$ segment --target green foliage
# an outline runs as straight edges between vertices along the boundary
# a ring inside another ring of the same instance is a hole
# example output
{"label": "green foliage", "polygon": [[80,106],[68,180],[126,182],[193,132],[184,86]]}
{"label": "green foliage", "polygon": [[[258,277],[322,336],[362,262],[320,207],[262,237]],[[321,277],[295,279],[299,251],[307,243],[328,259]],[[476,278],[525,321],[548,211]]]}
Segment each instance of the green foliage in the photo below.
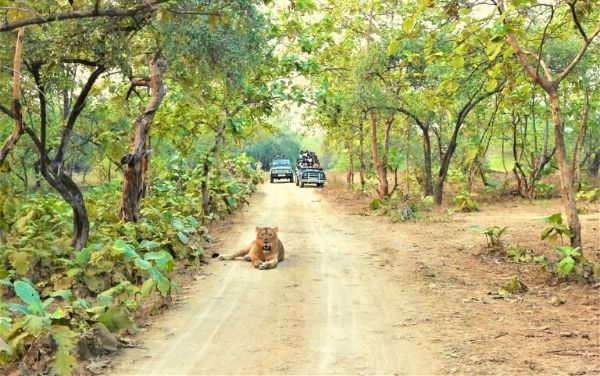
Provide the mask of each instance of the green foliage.
{"label": "green foliage", "polygon": [[479,207],[477,203],[473,198],[473,197],[478,195],[467,191],[463,191],[456,195],[453,201],[455,205],[456,209],[465,212],[469,212],[478,211]]}
{"label": "green foliage", "polygon": [[526,285],[516,276],[512,276],[498,291],[499,294],[503,296],[526,292],[528,289]]}
{"label": "green foliage", "polygon": [[[55,297],[50,297],[42,301],[38,293],[29,282],[19,280],[14,282],[14,289],[16,296],[25,304],[13,303],[8,304],[7,308],[16,314],[14,321],[7,316],[3,318],[0,333],[0,353],[4,352],[8,357],[3,359],[13,359],[22,352],[26,351],[26,347],[37,338],[48,335],[52,336],[57,346],[53,366],[55,371],[60,375],[69,375],[76,362],[75,354],[77,339],[77,334],[68,327],[60,324],[65,319],[69,317],[68,309],[61,307],[52,310],[48,309],[55,301]],[[66,292],[60,295],[68,296]]]}
{"label": "green foliage", "polygon": [[508,227],[490,226],[492,227],[482,228],[478,225],[469,226],[472,230],[485,236],[487,243],[486,247],[491,250],[495,251],[499,251],[504,249],[504,245],[501,238],[504,233]]}
{"label": "green foliage", "polygon": [[545,223],[550,224],[542,232],[541,236],[541,240],[546,240],[553,244],[557,243],[559,236],[563,243],[563,235],[570,237],[574,235],[567,226],[563,222],[561,213],[555,213],[542,218]]}
{"label": "green foliage", "polygon": [[541,198],[550,198],[552,197],[552,193],[554,189],[554,185],[538,180],[534,183],[536,193],[536,197]]}
{"label": "green foliage", "polygon": [[556,273],[563,276],[568,277],[574,276],[578,278],[585,279],[590,277],[600,275],[600,266],[585,257],[581,252],[580,247],[562,246],[557,246],[556,251],[561,255],[555,268]]}
{"label": "green foliage", "polygon": [[383,207],[383,200],[379,199],[380,198],[376,198],[372,200],[369,205],[370,209],[374,211],[379,209]]}
{"label": "green foliage", "polygon": [[600,188],[595,188],[585,191],[583,190],[576,193],[576,200],[579,201],[587,202],[591,203],[600,201]]}

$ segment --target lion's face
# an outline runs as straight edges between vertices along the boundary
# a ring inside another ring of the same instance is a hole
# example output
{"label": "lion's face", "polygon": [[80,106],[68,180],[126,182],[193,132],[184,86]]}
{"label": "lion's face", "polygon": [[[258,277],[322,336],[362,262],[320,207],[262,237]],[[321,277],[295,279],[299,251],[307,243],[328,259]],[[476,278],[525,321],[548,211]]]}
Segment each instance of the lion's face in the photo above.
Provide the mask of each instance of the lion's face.
{"label": "lion's face", "polygon": [[260,245],[263,250],[271,250],[273,243],[277,238],[278,227],[257,227],[256,229],[257,235],[256,240]]}

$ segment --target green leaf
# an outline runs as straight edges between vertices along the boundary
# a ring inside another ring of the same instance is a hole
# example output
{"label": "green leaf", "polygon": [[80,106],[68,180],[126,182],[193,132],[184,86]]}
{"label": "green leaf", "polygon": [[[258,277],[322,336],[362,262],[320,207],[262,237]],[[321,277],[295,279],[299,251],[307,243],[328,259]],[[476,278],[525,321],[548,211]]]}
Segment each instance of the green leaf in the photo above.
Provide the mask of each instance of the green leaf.
{"label": "green leaf", "polygon": [[157,287],[162,296],[166,296],[169,291],[170,287],[170,282],[166,277],[162,276],[157,280]]}
{"label": "green leaf", "polygon": [[97,321],[102,323],[113,333],[126,328],[130,326],[131,320],[126,311],[124,307],[111,307],[106,311],[98,316]]}
{"label": "green leaf", "polygon": [[62,309],[58,308],[60,309],[56,309],[50,316],[51,319],[59,319],[63,318],[68,317],[67,312]]}
{"label": "green leaf", "polygon": [[546,223],[553,224],[562,224],[562,217],[561,213],[555,213],[548,216],[543,217],[543,221]]}
{"label": "green leaf", "polygon": [[491,92],[497,88],[498,84],[497,80],[493,79],[490,80],[488,80],[485,86],[485,90],[489,92]]}
{"label": "green leaf", "polygon": [[34,313],[40,313],[44,311],[44,308],[41,301],[38,293],[29,283],[19,280],[14,283],[15,293],[22,301],[26,303],[29,308],[33,310]]}
{"label": "green leaf", "polygon": [[141,248],[148,249],[152,249],[160,247],[162,245],[158,242],[154,241],[142,240],[142,241],[139,246]]}
{"label": "green leaf", "polygon": [[179,231],[177,234],[177,235],[179,239],[183,244],[187,244],[189,240],[188,238],[183,232]]}
{"label": "green leaf", "polygon": [[162,251],[158,252],[149,252],[144,255],[144,259],[149,261],[151,260],[155,260],[156,264],[161,268],[159,269],[164,269],[166,265],[169,261],[173,260],[173,258],[170,253],[169,253],[165,251]]}
{"label": "green leaf", "polygon": [[29,315],[24,317],[23,327],[25,331],[31,334],[35,337],[39,337],[41,334],[45,326],[49,324],[49,321],[45,320],[43,317],[34,315]]}
{"label": "green leaf", "polygon": [[9,303],[7,306],[7,307],[10,311],[17,312],[18,312],[24,315],[27,315],[33,313],[25,306],[20,304],[14,303]]}
{"label": "green leaf", "polygon": [[545,240],[550,237],[550,236],[553,232],[554,228],[553,227],[549,227],[545,229],[544,229],[541,235],[541,240]]}
{"label": "green leaf", "polygon": [[503,40],[500,41],[495,43],[490,43],[486,48],[486,56],[487,54],[489,61],[494,60],[501,51],[504,44]]}
{"label": "green leaf", "polygon": [[60,297],[65,300],[68,301],[70,301],[73,297],[74,296],[72,290],[68,289],[64,289],[66,290],[61,290],[55,291],[50,293],[49,296],[54,297]]}
{"label": "green leaf", "polygon": [[181,219],[177,218],[175,219],[174,219],[172,223],[175,229],[179,231],[182,231],[185,227],[185,225]]}
{"label": "green leaf", "polygon": [[12,267],[13,267],[17,274],[22,275],[26,275],[29,271],[31,266],[30,263],[30,256],[27,252],[15,251],[7,253],[7,257]]}
{"label": "green leaf", "polygon": [[54,357],[53,368],[56,373],[61,376],[71,375],[73,369],[77,363],[75,356],[71,354],[75,350],[77,342],[77,334],[65,326],[59,325],[53,325],[50,330],[50,332],[57,346],[57,350]]}
{"label": "green leaf", "polygon": [[137,267],[143,270],[147,270],[151,268],[152,266],[153,265],[149,262],[145,260],[140,258],[136,258],[135,260],[134,258],[134,262]]}
{"label": "green leaf", "polygon": [[80,265],[84,265],[88,263],[91,254],[90,247],[83,248],[80,252],[76,253],[76,257],[77,261]]}
{"label": "green leaf", "polygon": [[463,67],[465,63],[465,61],[463,57],[461,56],[457,56],[452,60],[451,64],[455,69],[459,69]]}
{"label": "green leaf", "polygon": [[126,256],[132,258],[136,258],[140,256],[136,253],[134,248],[121,239],[118,239],[114,244],[112,248],[120,253],[124,254]]}
{"label": "green leaf", "polygon": [[152,278],[148,278],[143,284],[140,290],[141,295],[142,297],[146,297],[150,295],[150,294],[158,282],[154,279]]}
{"label": "green leaf", "polygon": [[393,56],[396,55],[401,45],[400,41],[397,39],[395,38],[391,40],[388,46],[388,51],[387,51],[389,56]]}
{"label": "green leaf", "polygon": [[13,351],[12,347],[5,342],[1,337],[0,339],[0,352],[4,352],[8,354],[9,356],[12,355]]}
{"label": "green leaf", "polygon": [[562,274],[566,275],[570,274],[573,269],[575,265],[575,261],[572,257],[568,256],[561,260],[557,268],[557,271]]}
{"label": "green leaf", "polygon": [[96,300],[99,305],[104,306],[108,306],[112,305],[112,295],[103,293],[96,295]]}
{"label": "green leaf", "polygon": [[416,23],[416,17],[408,16],[404,21],[402,25],[402,31],[407,34],[411,32],[413,28]]}

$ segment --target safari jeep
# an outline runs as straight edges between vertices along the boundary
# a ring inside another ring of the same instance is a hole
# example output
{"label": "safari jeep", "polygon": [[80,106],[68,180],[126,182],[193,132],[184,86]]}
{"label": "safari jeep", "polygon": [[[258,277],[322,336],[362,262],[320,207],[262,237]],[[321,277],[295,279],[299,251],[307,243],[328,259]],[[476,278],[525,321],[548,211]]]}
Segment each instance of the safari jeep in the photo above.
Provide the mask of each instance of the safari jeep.
{"label": "safari jeep", "polygon": [[316,167],[299,167],[296,171],[296,185],[303,189],[305,184],[314,184],[318,187],[322,188],[324,185],[326,180],[326,176],[322,168]]}
{"label": "safari jeep", "polygon": [[270,182],[272,183],[276,180],[283,179],[290,180],[288,181],[294,183],[294,173],[289,159],[273,159],[271,164],[270,175]]}

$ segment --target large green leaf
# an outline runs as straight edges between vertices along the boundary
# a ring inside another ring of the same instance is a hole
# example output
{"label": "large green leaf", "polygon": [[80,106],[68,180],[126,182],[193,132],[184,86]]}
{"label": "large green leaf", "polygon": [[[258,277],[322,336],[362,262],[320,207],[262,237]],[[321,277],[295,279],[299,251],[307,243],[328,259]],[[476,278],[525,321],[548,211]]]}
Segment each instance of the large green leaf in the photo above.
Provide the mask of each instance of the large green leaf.
{"label": "large green leaf", "polygon": [[135,265],[140,269],[145,270],[151,269],[152,265],[150,262],[140,258],[135,258],[134,261]]}
{"label": "large green leaf", "polygon": [[130,326],[131,320],[124,307],[112,307],[102,313],[97,317],[96,321],[103,323],[111,332],[117,332]]}
{"label": "large green leaf", "polygon": [[567,275],[570,274],[573,269],[575,265],[575,261],[572,257],[568,256],[561,260],[558,266],[557,265],[557,270],[559,273]]}
{"label": "large green leaf", "polygon": [[128,257],[133,258],[139,257],[134,248],[121,239],[119,239],[113,244],[113,249],[123,254]]}
{"label": "large green leaf", "polygon": [[18,297],[35,313],[40,313],[44,311],[44,308],[39,295],[37,292],[29,283],[19,280],[14,283],[15,292]]}

